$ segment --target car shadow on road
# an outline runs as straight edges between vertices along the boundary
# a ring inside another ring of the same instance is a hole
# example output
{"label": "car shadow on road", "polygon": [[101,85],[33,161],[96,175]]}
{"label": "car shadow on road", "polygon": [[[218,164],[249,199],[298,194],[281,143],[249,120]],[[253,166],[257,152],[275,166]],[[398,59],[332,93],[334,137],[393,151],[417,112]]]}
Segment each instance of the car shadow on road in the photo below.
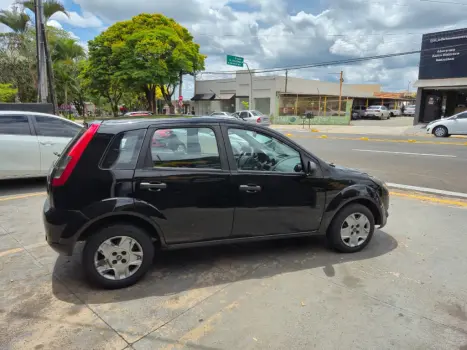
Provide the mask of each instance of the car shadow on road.
{"label": "car shadow on road", "polygon": [[329,278],[334,276],[334,266],[343,263],[370,259],[384,255],[396,249],[398,245],[394,238],[382,230],[376,230],[372,241],[363,251],[352,254],[343,254],[335,252],[326,247],[325,237],[313,237],[200,248],[158,252],[152,268],[143,280],[128,288],[117,290],[100,290],[89,285],[84,277],[80,262],[81,252],[76,251],[72,258],[59,256],[55,264],[52,282],[54,295],[61,300],[71,303],[78,303],[77,299],[63,293],[62,283],[85,303],[90,304],[111,303],[157,296],[172,296],[195,289],[216,286],[249,279],[263,279],[286,273],[320,268]]}

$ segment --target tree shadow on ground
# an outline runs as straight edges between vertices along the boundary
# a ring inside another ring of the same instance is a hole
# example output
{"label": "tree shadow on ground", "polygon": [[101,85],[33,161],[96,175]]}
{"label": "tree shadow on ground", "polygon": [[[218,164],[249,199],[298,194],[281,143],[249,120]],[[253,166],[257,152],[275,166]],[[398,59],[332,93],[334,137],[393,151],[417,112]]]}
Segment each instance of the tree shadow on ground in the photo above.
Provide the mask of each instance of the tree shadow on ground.
{"label": "tree shadow on ground", "polygon": [[89,285],[85,279],[81,265],[81,252],[77,250],[72,258],[60,256],[55,263],[52,284],[54,295],[61,300],[72,303],[77,303],[76,299],[59,292],[64,284],[84,302],[88,304],[101,304],[140,299],[155,296],[173,296],[194,289],[216,286],[249,279],[263,279],[286,273],[321,268],[328,277],[334,277],[334,266],[343,263],[371,259],[388,253],[397,248],[398,244],[394,238],[383,231],[376,230],[372,241],[363,251],[352,254],[343,254],[335,252],[326,247],[326,241],[324,237],[299,238],[271,241],[171,251],[162,251],[157,254],[152,268],[143,280],[128,288],[117,290],[100,290]]}

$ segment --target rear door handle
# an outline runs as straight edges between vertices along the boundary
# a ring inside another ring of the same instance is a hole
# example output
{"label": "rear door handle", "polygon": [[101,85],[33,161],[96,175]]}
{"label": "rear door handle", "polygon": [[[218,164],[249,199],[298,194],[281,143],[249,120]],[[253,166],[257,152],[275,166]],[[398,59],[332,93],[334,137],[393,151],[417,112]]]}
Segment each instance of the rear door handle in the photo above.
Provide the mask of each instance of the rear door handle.
{"label": "rear door handle", "polygon": [[140,189],[156,190],[159,191],[167,188],[167,184],[165,183],[154,183],[142,182],[140,185]]}
{"label": "rear door handle", "polygon": [[260,187],[262,186],[254,185],[241,185],[240,184],[239,189],[242,192],[253,193],[260,192],[262,188]]}
{"label": "rear door handle", "polygon": [[46,146],[50,146],[54,144],[51,142],[40,142],[42,146],[43,145]]}

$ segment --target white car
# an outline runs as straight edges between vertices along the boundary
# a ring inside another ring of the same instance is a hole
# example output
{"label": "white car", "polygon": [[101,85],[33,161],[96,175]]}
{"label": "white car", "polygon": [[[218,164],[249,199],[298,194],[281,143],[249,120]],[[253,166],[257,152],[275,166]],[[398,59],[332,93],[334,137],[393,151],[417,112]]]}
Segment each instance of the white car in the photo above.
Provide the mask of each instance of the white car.
{"label": "white car", "polygon": [[413,116],[415,115],[415,111],[416,107],[415,105],[408,105],[405,109],[403,114],[407,116]]}
{"label": "white car", "polygon": [[364,117],[367,118],[378,118],[382,120],[383,119],[389,119],[390,117],[390,112],[388,108],[384,106],[378,105],[372,105],[374,106],[369,106],[364,113]]}
{"label": "white car", "polygon": [[74,137],[83,129],[82,125],[54,115],[33,112],[19,111],[0,111],[0,179],[7,179],[37,177],[47,176],[49,169],[68,143]]}
{"label": "white car", "polygon": [[426,127],[426,132],[429,134],[433,134],[437,137],[447,137],[451,135],[467,135],[467,112],[461,112],[450,117],[437,120],[430,122]]}

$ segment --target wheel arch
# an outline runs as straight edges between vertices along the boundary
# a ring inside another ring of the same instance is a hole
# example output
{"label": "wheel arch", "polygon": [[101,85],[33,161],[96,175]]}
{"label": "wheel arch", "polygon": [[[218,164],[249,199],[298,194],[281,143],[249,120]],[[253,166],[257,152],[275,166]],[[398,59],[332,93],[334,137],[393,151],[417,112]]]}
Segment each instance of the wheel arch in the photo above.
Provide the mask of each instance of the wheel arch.
{"label": "wheel arch", "polygon": [[345,207],[352,204],[360,204],[365,206],[372,212],[375,221],[375,225],[379,225],[383,224],[383,219],[382,204],[381,200],[375,191],[369,187],[360,188],[353,188],[347,189],[340,193],[326,206],[326,210],[321,223],[320,230],[321,233],[326,234],[330,225],[337,214]]}
{"label": "wheel arch", "polygon": [[77,236],[77,241],[84,241],[99,229],[103,227],[120,223],[121,224],[131,224],[144,230],[161,246],[165,246],[165,242],[159,228],[153,223],[140,214],[132,212],[114,212],[95,218],[84,226]]}

